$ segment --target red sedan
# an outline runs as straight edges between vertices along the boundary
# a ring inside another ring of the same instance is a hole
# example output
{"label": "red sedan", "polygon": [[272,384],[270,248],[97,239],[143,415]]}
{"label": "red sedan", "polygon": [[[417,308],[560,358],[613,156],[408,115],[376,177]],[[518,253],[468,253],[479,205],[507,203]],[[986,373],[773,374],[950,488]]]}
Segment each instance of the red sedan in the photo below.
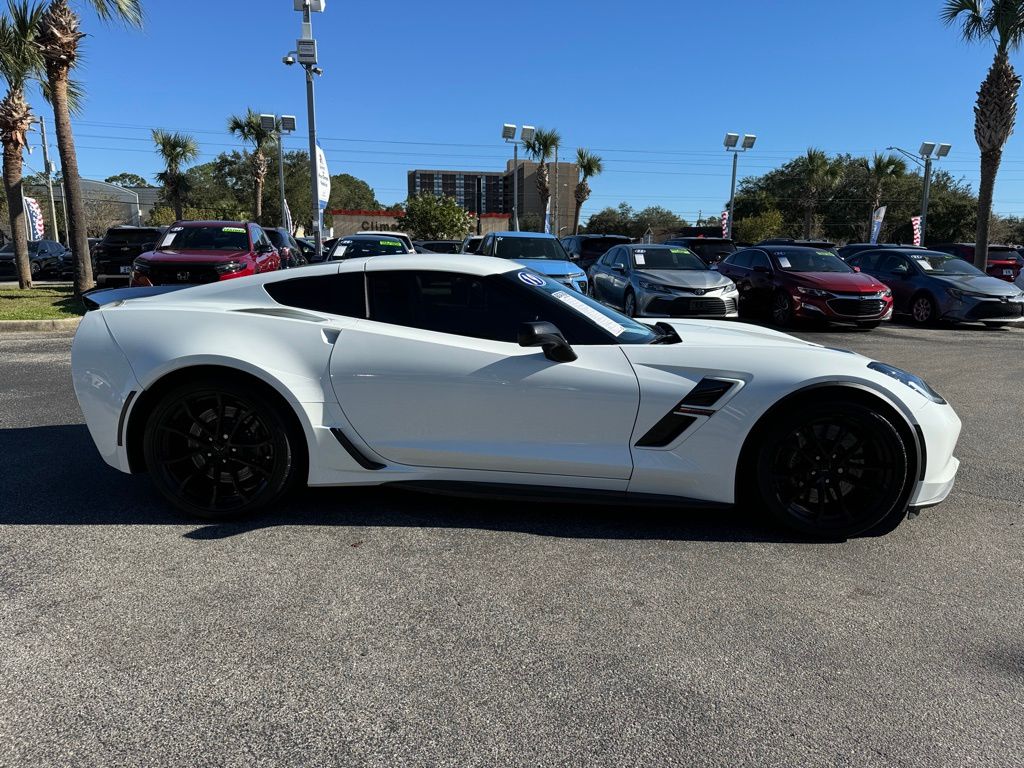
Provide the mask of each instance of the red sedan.
{"label": "red sedan", "polygon": [[133,264],[130,286],[143,286],[171,284],[201,284],[281,269],[281,262],[279,254],[261,227],[255,223],[224,221],[184,221],[173,224],[158,243],[155,249],[138,257]]}
{"label": "red sedan", "polygon": [[875,278],[847,265],[832,252],[808,247],[768,245],[741,250],[731,255],[718,265],[718,270],[736,283],[740,294],[739,313],[767,312],[775,323],[786,327],[796,318],[812,319],[855,324],[860,327],[876,327],[881,321],[890,319],[893,311],[893,298],[890,288]]}

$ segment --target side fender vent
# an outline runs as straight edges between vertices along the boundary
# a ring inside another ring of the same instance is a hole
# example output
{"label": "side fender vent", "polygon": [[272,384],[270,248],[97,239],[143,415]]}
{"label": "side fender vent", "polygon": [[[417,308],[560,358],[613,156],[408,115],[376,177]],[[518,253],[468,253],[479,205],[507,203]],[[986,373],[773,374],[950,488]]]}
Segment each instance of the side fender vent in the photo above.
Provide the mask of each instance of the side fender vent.
{"label": "side fender vent", "polygon": [[707,408],[712,406],[717,402],[734,386],[734,382],[726,380],[711,378],[702,378],[680,403],[680,407],[692,407]]}

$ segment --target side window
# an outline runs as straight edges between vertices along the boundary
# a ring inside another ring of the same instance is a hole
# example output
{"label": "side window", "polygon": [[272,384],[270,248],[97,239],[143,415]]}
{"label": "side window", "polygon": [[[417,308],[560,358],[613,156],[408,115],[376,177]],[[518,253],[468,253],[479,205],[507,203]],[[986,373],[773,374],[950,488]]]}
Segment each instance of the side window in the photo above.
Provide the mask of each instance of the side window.
{"label": "side window", "polygon": [[750,260],[750,268],[753,269],[759,267],[770,269],[771,265],[766,255],[762,252],[757,251],[752,253]]}
{"label": "side window", "polygon": [[274,301],[285,306],[351,317],[362,318],[366,317],[366,306],[364,276],[364,272],[351,272],[338,274],[304,277],[267,283],[264,287]]}
{"label": "side window", "polygon": [[878,267],[880,258],[880,254],[876,252],[873,252],[853,257],[850,261],[850,265],[859,267],[862,271],[875,271]]}
{"label": "side window", "polygon": [[584,320],[561,308],[534,295],[526,288],[519,290],[498,276],[483,277],[458,273],[428,271],[368,272],[370,320],[436,332],[517,344],[520,326],[525,322],[547,320],[556,324],[571,343],[607,343]]}
{"label": "side window", "polygon": [[493,243],[493,236],[489,235],[485,237],[485,238],[482,244],[478,247],[477,252],[484,255],[492,255],[490,250]]}
{"label": "side window", "polygon": [[754,252],[747,250],[736,252],[725,261],[730,266],[746,269],[750,267],[753,253]]}
{"label": "side window", "polygon": [[628,259],[626,249],[621,247],[613,249],[612,256],[612,265],[626,268]]}
{"label": "side window", "polygon": [[260,227],[256,226],[252,226],[250,230],[251,243],[254,250],[258,251],[261,244],[261,238],[265,238],[265,235]]}
{"label": "side window", "polygon": [[894,274],[906,274],[911,270],[905,258],[897,254],[886,254],[884,260],[879,260],[882,262],[880,269],[882,271]]}

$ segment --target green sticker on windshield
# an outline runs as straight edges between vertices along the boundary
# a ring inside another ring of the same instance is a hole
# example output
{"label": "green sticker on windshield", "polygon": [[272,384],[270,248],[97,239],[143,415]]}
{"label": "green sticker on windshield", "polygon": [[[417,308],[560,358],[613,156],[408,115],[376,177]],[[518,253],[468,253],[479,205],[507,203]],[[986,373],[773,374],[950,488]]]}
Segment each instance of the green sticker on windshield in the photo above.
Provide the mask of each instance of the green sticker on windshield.
{"label": "green sticker on windshield", "polygon": [[674,248],[670,248],[670,252],[673,253],[685,254],[690,253],[687,249],[683,248],[679,248],[673,247]]}
{"label": "green sticker on windshield", "polygon": [[240,233],[244,234],[246,232],[245,228],[235,227],[223,227],[222,230],[224,232],[236,233]]}
{"label": "green sticker on windshield", "polygon": [[824,251],[818,250],[820,251],[816,251],[816,254],[820,256],[830,256],[834,255],[834,254],[828,251]]}
{"label": "green sticker on windshield", "polygon": [[402,243],[398,241],[392,240],[380,240],[379,243],[381,245],[398,247],[402,247]]}

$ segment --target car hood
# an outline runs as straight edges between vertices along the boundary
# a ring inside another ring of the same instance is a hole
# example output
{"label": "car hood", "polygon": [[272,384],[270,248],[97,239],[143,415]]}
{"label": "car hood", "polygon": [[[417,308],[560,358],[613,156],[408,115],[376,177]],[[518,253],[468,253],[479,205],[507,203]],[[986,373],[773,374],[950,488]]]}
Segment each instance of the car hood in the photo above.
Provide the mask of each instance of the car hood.
{"label": "car hood", "polygon": [[545,275],[570,275],[574,276],[585,277],[585,273],[576,265],[566,260],[534,259],[517,259],[513,261]]}
{"label": "car hood", "polygon": [[986,275],[928,275],[931,279],[936,280],[947,286],[974,293],[982,293],[995,296],[1006,296],[1010,297],[1017,296],[1021,289],[1013,283]]}
{"label": "car hood", "polygon": [[248,256],[249,252],[242,250],[236,251],[214,250],[162,250],[142,254],[143,259],[155,263],[190,263],[201,262],[205,263],[216,262],[224,262]]}
{"label": "car hood", "polygon": [[873,293],[886,290],[887,286],[876,278],[865,273],[846,273],[808,272],[796,273],[783,271],[782,273],[791,283],[833,291],[848,293]]}
{"label": "car hood", "polygon": [[[727,347],[763,347],[768,346],[792,348],[797,347],[820,347],[822,346],[775,330],[742,322],[690,319],[645,320],[637,320],[651,325],[664,323],[673,327],[682,339],[683,347],[696,344],[718,348]],[[679,348],[678,344],[672,348]]]}
{"label": "car hood", "polygon": [[674,287],[697,288],[714,288],[732,285],[732,281],[724,275],[712,270],[638,270],[633,273],[638,278]]}

